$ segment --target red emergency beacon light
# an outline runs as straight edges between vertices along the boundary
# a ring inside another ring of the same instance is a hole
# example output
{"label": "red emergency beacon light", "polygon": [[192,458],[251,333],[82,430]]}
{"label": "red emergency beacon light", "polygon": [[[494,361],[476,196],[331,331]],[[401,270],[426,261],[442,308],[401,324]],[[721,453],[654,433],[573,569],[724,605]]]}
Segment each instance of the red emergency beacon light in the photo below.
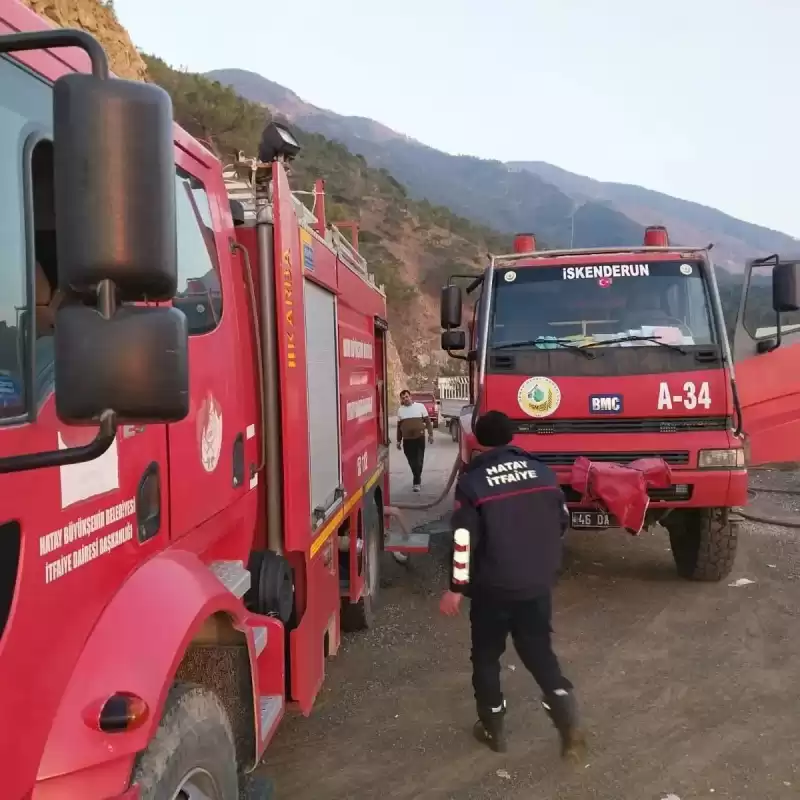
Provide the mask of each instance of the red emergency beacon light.
{"label": "red emergency beacon light", "polygon": [[644,240],[644,246],[661,247],[669,247],[669,238],[667,230],[664,226],[650,226],[645,229]]}
{"label": "red emergency beacon light", "polygon": [[515,235],[513,246],[513,251],[516,253],[523,253],[534,252],[536,249],[536,243],[534,234],[527,233],[525,234],[519,234]]}

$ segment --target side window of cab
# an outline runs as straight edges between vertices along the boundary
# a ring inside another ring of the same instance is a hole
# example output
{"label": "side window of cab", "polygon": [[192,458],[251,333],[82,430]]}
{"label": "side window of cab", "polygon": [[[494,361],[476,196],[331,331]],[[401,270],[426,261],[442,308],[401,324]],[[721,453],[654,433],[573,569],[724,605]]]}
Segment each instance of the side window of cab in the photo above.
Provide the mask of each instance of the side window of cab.
{"label": "side window of cab", "polygon": [[0,425],[16,423],[29,419],[48,388],[52,388],[52,318],[58,301],[52,185],[52,89],[49,85],[10,58],[0,56],[0,252]]}
{"label": "side window of cab", "polygon": [[222,292],[217,254],[208,196],[201,181],[179,167],[176,171],[176,212],[178,248],[178,292],[172,304],[187,316],[189,335],[198,335],[213,331],[220,323],[223,309]]}
{"label": "side window of cab", "polygon": [[[776,332],[776,315],[772,305],[772,264],[754,266],[751,272],[750,283],[747,290],[743,320],[743,326],[753,339],[757,340],[774,337]],[[800,312],[786,312],[781,315],[781,326],[784,333],[800,330]]]}

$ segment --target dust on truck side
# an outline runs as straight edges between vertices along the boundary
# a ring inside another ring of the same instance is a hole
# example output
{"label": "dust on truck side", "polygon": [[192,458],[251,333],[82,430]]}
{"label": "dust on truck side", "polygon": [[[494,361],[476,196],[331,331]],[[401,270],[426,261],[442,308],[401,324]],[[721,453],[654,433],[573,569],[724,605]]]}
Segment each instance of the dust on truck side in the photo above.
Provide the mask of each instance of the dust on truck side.
{"label": "dust on truck side", "polygon": [[[463,293],[453,278],[441,292],[442,349],[468,362],[470,400],[460,414],[461,459],[466,464],[479,449],[471,428],[476,414],[493,408],[512,417],[516,442],[556,470],[569,503],[572,528],[606,529],[617,521],[572,486],[571,470],[579,455],[594,461],[627,464],[642,458],[662,458],[671,468],[672,486],[650,490],[645,527],[659,522],[667,529],[678,574],[695,580],[719,580],[730,574],[736,554],[739,522],[734,509],[747,503],[747,467],[800,460],[800,377],[793,365],[798,356],[798,326],[786,326],[784,313],[800,309],[800,263],[771,256],[747,264],[738,316],[729,339],[710,249],[671,246],[663,226],[647,228],[643,246],[570,250],[537,251],[532,234],[518,235],[511,254],[494,256],[488,268],[467,287],[467,294],[478,292],[465,333],[461,328]],[[757,329],[749,323],[753,269],[770,267],[776,327]]]}
{"label": "dust on truck side", "polygon": [[[97,41],[81,31],[54,30],[15,0],[0,0],[0,125],[5,256],[0,315],[0,698],[3,797],[42,800],[200,796],[225,800],[237,798],[241,776],[257,765],[290,702],[307,715],[324,680],[326,657],[337,652],[341,629],[372,625],[387,492],[386,300],[357,251],[325,218],[323,186],[316,185],[316,217],[295,199],[286,173],[300,146],[288,129],[272,124],[265,129],[257,161],[239,161],[227,170],[200,144],[173,123],[170,97],[155,85],[109,78],[106,57]],[[55,287],[63,293],[53,330],[46,321]]]}

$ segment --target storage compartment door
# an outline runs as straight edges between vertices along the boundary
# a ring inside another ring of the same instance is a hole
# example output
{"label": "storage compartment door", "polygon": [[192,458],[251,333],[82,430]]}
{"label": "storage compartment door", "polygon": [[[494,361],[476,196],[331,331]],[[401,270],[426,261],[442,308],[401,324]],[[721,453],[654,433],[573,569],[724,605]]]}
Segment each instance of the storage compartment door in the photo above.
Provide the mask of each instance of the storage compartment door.
{"label": "storage compartment door", "polygon": [[336,312],[334,295],[310,281],[305,281],[306,353],[307,363],[310,481],[311,513],[315,516],[323,515],[334,502],[341,484],[340,467],[341,462],[340,447]]}

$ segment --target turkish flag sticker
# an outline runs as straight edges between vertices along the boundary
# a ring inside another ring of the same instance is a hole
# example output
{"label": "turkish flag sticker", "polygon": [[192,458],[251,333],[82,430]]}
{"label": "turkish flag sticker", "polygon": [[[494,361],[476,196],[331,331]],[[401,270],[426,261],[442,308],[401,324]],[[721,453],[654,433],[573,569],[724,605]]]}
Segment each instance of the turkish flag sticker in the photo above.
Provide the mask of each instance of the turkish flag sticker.
{"label": "turkish flag sticker", "polygon": [[602,278],[598,280],[598,286],[602,288],[606,288],[612,285],[612,279],[610,278]]}

